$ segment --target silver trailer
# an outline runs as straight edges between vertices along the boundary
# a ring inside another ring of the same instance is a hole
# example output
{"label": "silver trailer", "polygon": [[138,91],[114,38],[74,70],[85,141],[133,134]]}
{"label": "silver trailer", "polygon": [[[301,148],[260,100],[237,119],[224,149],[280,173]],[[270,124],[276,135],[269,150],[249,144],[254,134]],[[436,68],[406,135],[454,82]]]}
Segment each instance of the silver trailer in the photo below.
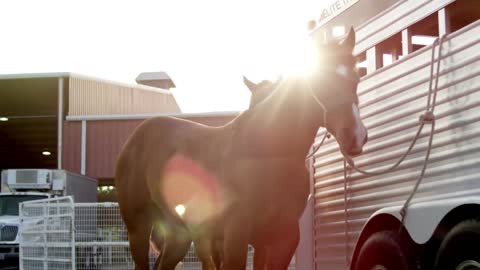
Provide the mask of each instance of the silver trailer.
{"label": "silver trailer", "polygon": [[[480,269],[480,11],[480,0],[416,0],[412,1],[391,1],[389,6],[355,25],[357,40],[355,52],[362,77],[358,89],[362,117],[369,131],[369,141],[360,157],[354,158],[355,166],[369,172],[389,171],[378,175],[362,174],[347,164],[344,168],[344,160],[334,139],[328,140],[319,150],[312,163],[313,199],[310,214],[313,225],[314,252],[311,269],[333,270],[348,269]],[[390,1],[330,1],[333,2],[355,2],[344,10],[320,25],[315,34],[324,39],[334,38],[333,28],[342,25],[349,27],[349,20],[356,20],[373,8]],[[388,171],[407,151],[413,143],[413,148],[397,168]],[[315,147],[324,136],[321,130]],[[423,130],[416,136],[423,122]],[[434,139],[429,146],[430,134]],[[424,164],[427,169],[422,177]]]}

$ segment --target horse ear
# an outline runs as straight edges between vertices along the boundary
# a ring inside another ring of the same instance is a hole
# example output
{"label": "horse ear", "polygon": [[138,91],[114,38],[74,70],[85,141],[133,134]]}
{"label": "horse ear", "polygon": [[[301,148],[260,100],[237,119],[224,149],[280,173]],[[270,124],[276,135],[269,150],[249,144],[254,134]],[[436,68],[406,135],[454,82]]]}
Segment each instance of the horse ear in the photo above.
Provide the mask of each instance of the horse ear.
{"label": "horse ear", "polygon": [[351,27],[348,33],[346,38],[341,42],[341,45],[345,47],[348,51],[352,51],[353,53],[353,49],[355,45],[355,32],[353,28],[354,27]]}
{"label": "horse ear", "polygon": [[252,93],[256,91],[257,86],[256,84],[252,82],[244,76],[243,75],[243,79],[244,83],[247,87]]}

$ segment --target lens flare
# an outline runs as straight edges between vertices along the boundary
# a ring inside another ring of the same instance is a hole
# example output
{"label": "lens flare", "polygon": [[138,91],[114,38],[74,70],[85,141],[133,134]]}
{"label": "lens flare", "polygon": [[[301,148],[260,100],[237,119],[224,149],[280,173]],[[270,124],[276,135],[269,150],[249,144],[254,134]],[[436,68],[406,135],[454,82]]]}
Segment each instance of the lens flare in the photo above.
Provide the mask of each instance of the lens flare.
{"label": "lens flare", "polygon": [[183,216],[186,210],[185,206],[181,204],[179,206],[178,204],[175,208],[175,212],[176,211],[178,215]]}
{"label": "lens flare", "polygon": [[223,210],[225,204],[221,190],[218,184],[219,182],[214,173],[209,171],[199,163],[194,160],[182,155],[176,155],[167,162],[162,180],[161,193],[168,207],[173,213],[177,213],[179,217],[191,224],[200,224],[218,216]]}
{"label": "lens flare", "polygon": [[313,42],[309,39],[303,38],[299,38],[291,41],[285,51],[283,68],[283,72],[287,74],[294,75],[303,75],[307,76],[314,72],[318,59],[317,51],[315,50]]}

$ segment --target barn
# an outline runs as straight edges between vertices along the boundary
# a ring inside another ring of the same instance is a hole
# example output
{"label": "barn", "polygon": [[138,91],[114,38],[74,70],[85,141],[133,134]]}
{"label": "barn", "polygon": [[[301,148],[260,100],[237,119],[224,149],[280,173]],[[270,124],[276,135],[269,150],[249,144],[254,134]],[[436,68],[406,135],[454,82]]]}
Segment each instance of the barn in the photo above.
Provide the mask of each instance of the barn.
{"label": "barn", "polygon": [[76,173],[99,179],[99,186],[111,186],[113,182],[115,160],[123,144],[138,124],[150,117],[166,115],[179,117],[210,125],[221,125],[229,121],[239,113],[234,112],[189,114],[182,113],[173,95],[168,89],[175,85],[164,72],[143,73],[137,78],[138,84],[130,85],[72,73],[57,73],[0,75],[0,169],[17,168],[36,168],[63,169]]}

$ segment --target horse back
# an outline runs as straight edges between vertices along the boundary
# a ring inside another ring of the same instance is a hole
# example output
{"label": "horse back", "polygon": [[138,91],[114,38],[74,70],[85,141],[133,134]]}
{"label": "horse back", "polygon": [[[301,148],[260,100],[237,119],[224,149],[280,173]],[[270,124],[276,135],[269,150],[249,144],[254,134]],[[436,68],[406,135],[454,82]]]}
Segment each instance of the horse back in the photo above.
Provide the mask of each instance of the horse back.
{"label": "horse back", "polygon": [[146,120],[135,130],[124,146],[117,160],[115,182],[118,194],[118,198],[121,208],[137,212],[141,212],[147,209],[154,209],[163,205],[162,199],[156,192],[162,183],[166,164],[177,154],[189,157],[200,165],[214,171],[218,162],[218,156],[211,153],[218,153],[218,147],[213,145],[221,144],[225,139],[223,128],[216,128],[210,127],[190,121],[171,117],[158,117]]}

